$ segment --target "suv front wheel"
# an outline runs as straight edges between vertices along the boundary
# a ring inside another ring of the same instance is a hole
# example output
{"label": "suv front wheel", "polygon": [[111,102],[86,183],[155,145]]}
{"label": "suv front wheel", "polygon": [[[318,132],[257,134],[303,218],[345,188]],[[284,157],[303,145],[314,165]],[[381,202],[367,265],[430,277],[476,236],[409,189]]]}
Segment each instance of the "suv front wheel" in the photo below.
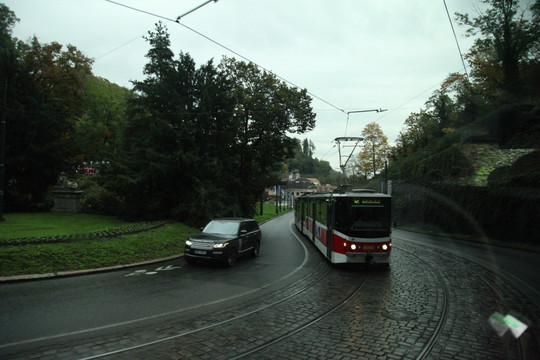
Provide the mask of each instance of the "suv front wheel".
{"label": "suv front wheel", "polygon": [[227,252],[225,260],[225,265],[231,267],[235,265],[237,261],[238,256],[237,252],[235,248],[230,248]]}

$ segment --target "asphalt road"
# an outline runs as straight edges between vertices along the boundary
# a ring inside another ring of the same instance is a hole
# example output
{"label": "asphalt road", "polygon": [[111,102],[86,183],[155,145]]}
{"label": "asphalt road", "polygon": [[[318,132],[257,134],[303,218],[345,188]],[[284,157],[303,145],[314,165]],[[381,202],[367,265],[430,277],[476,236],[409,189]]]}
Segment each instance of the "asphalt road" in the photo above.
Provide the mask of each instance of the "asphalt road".
{"label": "asphalt road", "polygon": [[[122,337],[132,344],[154,341],[154,337],[143,338],[144,334],[159,331],[177,333],[182,319],[186,319],[197,328],[204,328],[206,323],[220,324],[220,312],[234,307],[236,313],[261,304],[267,299],[290,288],[299,287],[297,283],[321,273],[328,263],[309,241],[291,230],[292,214],[287,214],[262,225],[263,239],[260,257],[242,259],[233,269],[209,264],[185,265],[183,259],[104,273],[56,279],[0,284],[0,358],[11,358],[21,351],[25,353],[25,359],[41,357],[57,358],[56,349],[62,348],[66,358],[83,358],[94,353],[108,352],[109,342],[122,347]],[[433,349],[433,354],[460,353],[460,347],[471,350],[471,344],[463,342],[463,327],[473,326],[476,333],[468,335],[469,340],[488,336],[487,343],[477,345],[489,354],[489,337],[486,320],[492,310],[479,314],[495,296],[486,298],[485,292],[495,288],[497,293],[504,294],[504,286],[516,286],[536,307],[523,306],[521,314],[535,320],[540,307],[539,254],[464,242],[396,230],[393,234],[395,247],[389,272],[335,269],[325,274],[327,283],[338,288],[348,282],[356,283],[366,275],[371,279],[361,296],[356,297],[342,316],[353,326],[347,337],[355,340],[350,349],[343,347],[354,358],[358,343],[365,340],[363,320],[372,325],[381,320],[380,334],[373,338],[381,343],[361,351],[377,355],[389,342],[397,348],[386,350],[397,356],[413,351],[409,347],[427,336],[417,330],[422,326],[431,331],[434,320],[424,318],[425,314],[439,316],[442,289],[436,283],[447,282],[448,319],[440,337],[446,339]],[[299,323],[316,313],[328,297],[328,286],[321,283],[308,295],[292,303],[300,305],[309,301],[302,309],[291,314]],[[325,350],[332,347],[330,338],[321,344],[317,335],[301,335],[291,350],[283,349],[283,359],[302,351],[300,344],[308,351],[318,344]],[[243,333],[246,326],[252,326],[261,332],[279,327],[280,310],[268,310],[267,319],[258,314],[260,323],[249,323],[229,330]],[[330,329],[339,333],[343,327],[330,318],[329,323],[321,325],[323,333]],[[483,269],[488,269],[498,284],[486,285]],[[177,351],[178,345],[166,343],[166,359]],[[199,333],[203,344],[214,330],[208,329],[209,334]],[[508,306],[518,302],[510,294],[507,299]],[[381,310],[365,312],[376,305],[386,306]],[[422,315],[417,319],[401,318],[412,314]],[[80,353],[76,349],[76,344],[85,344]],[[196,346],[189,358],[201,350]],[[383,317],[399,316],[390,322]],[[359,332],[358,338],[351,336],[353,330]],[[223,331],[228,332],[230,327],[224,324]],[[140,358],[155,357],[145,353]],[[478,322],[470,321],[477,314]],[[278,353],[273,348],[270,357]],[[407,334],[398,341],[400,333]],[[335,336],[343,339],[343,333]],[[227,340],[219,337],[215,341]]]}
{"label": "asphalt road", "polygon": [[256,258],[242,258],[233,269],[210,264],[187,265],[182,259],[118,271],[73,277],[4,284],[0,284],[0,354],[17,349],[25,349],[90,336],[105,336],[134,327],[149,326],[183,314],[193,316],[229,306],[255,298],[285,286],[308,273],[314,262],[322,260],[313,248],[305,245],[290,231],[291,215],[284,215],[261,226],[263,237],[260,256]]}

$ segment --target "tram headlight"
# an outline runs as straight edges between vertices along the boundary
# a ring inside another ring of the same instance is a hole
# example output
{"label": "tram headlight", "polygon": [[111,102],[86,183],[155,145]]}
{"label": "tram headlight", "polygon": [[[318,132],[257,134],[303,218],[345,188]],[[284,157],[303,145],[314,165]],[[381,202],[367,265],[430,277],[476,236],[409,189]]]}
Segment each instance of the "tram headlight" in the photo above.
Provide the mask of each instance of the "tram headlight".
{"label": "tram headlight", "polygon": [[356,250],[356,245],[355,244],[351,244],[350,248],[352,249],[350,250]]}
{"label": "tram headlight", "polygon": [[385,244],[383,244],[382,247],[382,249],[386,251],[388,248],[389,247]]}

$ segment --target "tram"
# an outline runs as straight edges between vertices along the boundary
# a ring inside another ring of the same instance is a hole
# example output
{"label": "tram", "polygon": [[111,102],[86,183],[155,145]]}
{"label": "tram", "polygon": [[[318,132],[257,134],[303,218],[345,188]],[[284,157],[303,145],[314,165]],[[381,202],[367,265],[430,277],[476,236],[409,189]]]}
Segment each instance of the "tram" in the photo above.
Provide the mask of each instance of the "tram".
{"label": "tram", "polygon": [[332,193],[316,193],[299,196],[295,201],[295,225],[300,232],[309,238],[322,253],[333,263],[376,263],[386,267],[390,265],[390,257],[392,245],[391,234],[391,196],[365,189],[336,191]]}

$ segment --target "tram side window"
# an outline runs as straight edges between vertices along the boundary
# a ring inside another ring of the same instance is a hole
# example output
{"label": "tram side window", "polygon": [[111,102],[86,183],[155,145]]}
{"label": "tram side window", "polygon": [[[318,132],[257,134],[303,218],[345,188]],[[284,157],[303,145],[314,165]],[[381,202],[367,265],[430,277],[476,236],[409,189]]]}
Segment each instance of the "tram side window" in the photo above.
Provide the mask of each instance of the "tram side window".
{"label": "tram side window", "polygon": [[319,220],[322,224],[327,225],[327,204],[325,200],[326,199],[320,199],[318,202],[318,211],[319,213],[318,218]]}

